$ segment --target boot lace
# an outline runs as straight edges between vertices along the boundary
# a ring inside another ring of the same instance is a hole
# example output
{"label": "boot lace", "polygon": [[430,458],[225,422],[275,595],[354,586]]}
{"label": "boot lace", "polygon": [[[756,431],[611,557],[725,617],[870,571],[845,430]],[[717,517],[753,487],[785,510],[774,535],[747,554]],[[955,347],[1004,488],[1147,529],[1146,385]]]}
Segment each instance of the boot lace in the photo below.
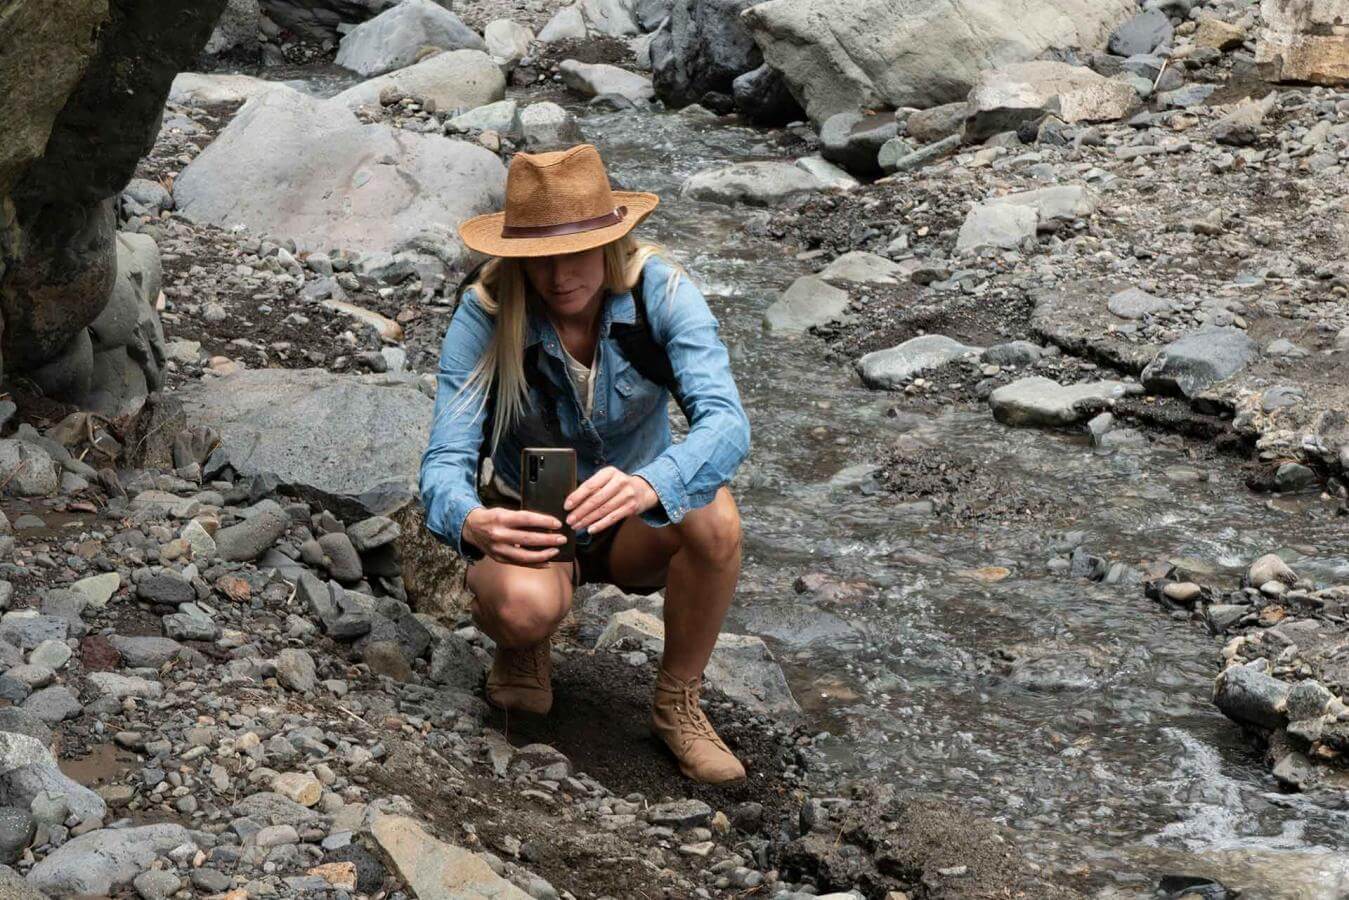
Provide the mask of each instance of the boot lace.
{"label": "boot lace", "polygon": [[696,681],[691,684],[681,686],[680,697],[675,704],[676,717],[690,739],[704,738],[720,745],[720,740],[699,704],[700,684]]}

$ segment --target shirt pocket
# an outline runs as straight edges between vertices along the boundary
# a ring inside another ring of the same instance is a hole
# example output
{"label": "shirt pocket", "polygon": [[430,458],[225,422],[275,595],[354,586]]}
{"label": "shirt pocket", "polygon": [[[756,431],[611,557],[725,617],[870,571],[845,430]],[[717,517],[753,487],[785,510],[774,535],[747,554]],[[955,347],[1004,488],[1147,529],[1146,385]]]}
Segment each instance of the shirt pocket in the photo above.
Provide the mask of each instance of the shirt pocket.
{"label": "shirt pocket", "polygon": [[622,424],[629,428],[656,414],[663,416],[668,395],[664,388],[646,379],[637,370],[624,360],[617,364],[613,377],[614,395],[610,421],[617,425]]}

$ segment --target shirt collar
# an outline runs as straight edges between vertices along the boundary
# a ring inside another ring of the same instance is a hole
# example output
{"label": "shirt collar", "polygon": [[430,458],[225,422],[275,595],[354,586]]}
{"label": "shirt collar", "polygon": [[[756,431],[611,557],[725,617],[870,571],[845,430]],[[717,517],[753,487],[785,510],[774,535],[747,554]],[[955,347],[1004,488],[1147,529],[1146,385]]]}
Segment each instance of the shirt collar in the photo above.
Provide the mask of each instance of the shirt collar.
{"label": "shirt collar", "polygon": [[[610,324],[614,322],[632,324],[636,322],[636,303],[630,290],[620,293],[607,295],[601,313],[600,330],[601,336],[607,336]],[[548,335],[554,333],[551,323],[531,303],[527,319],[526,347],[543,342]]]}

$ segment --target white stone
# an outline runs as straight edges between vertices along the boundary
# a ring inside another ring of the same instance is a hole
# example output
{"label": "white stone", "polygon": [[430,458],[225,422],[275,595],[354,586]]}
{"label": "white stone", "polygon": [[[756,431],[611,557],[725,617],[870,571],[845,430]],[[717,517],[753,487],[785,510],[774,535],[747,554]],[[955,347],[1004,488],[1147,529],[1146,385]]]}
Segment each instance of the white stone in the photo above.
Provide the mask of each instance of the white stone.
{"label": "white stone", "polygon": [[802,334],[812,326],[821,325],[839,318],[847,309],[849,298],[846,292],[830,285],[820,277],[804,276],[796,280],[764,313],[764,327],[771,332],[782,334]]}

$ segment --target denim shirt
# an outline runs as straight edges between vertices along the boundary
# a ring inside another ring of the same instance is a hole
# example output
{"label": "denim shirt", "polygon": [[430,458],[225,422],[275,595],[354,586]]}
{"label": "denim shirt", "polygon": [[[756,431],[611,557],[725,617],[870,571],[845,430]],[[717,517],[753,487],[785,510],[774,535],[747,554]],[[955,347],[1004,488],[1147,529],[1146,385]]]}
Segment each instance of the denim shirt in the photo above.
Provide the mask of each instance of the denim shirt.
{"label": "denim shirt", "polygon": [[[718,336],[718,325],[700,291],[684,276],[671,298],[666,288],[675,271],[664,261],[653,257],[644,266],[642,284],[647,315],[655,339],[666,348],[690,426],[684,441],[673,444],[667,408],[670,392],[644,378],[622,355],[608,328],[612,322],[633,323],[637,313],[631,292],[606,295],[599,325],[593,407],[587,418],[565,370],[561,340],[547,318],[529,313],[526,346],[540,343],[539,366],[542,376],[552,381],[561,400],[557,421],[566,444],[577,451],[578,480],[583,481],[607,465],[646,480],[660,501],[640,517],[654,527],[677,523],[690,511],[711,502],[718,488],[729,481],[749,450],[750,427],[731,373],[728,352]],[[468,513],[484,505],[477,494],[477,474],[485,414],[476,399],[465,408],[457,394],[488,346],[495,322],[470,290],[465,292],[446,332],[440,358],[434,419],[421,465],[420,491],[429,531],[473,560],[482,554],[461,536]],[[519,490],[521,427],[505,432],[492,458],[494,470],[509,487]],[[537,405],[545,401],[541,393],[531,387],[530,400]],[[577,540],[584,544],[589,538],[583,530]]]}

